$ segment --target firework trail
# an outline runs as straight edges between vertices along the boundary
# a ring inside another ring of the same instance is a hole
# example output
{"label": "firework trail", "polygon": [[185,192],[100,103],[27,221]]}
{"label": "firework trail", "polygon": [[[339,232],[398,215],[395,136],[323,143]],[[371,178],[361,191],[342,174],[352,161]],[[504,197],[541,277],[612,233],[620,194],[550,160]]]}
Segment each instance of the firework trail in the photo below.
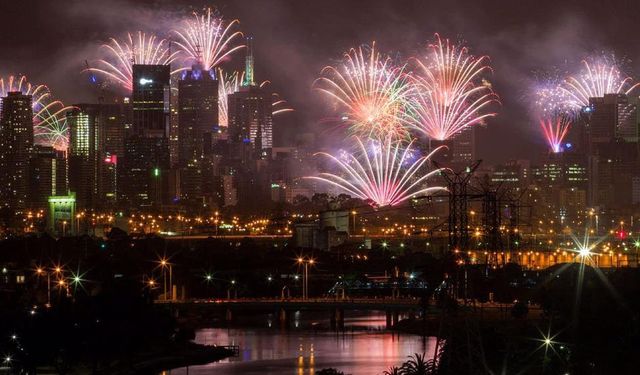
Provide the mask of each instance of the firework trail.
{"label": "firework trail", "polygon": [[405,147],[392,136],[388,136],[380,141],[371,140],[366,146],[359,137],[355,136],[354,138],[359,149],[355,154],[346,153],[343,157],[337,157],[324,152],[318,154],[326,157],[333,161],[340,168],[341,175],[326,173],[306,178],[322,181],[333,185],[350,194],[364,200],[370,201],[373,206],[377,207],[397,205],[406,200],[419,195],[428,195],[440,190],[447,190],[442,187],[425,187],[426,180],[439,173],[441,169],[433,170],[420,176],[418,174],[438,149],[426,156],[413,160],[411,148],[413,141],[409,142]]}
{"label": "firework trail", "polygon": [[71,106],[66,106],[60,101],[52,101],[42,108],[34,117],[34,140],[36,144],[54,147],[56,149],[62,151],[66,151],[69,143],[69,130],[66,118],[66,112],[75,108]]}
{"label": "firework trail", "polygon": [[[110,38],[110,43],[103,45],[107,53],[107,57],[97,62],[102,66],[98,68],[88,68],[84,70],[97,73],[103,75],[106,79],[116,83],[121,86],[127,91],[131,91],[133,87],[132,77],[134,64],[151,65],[169,65],[178,58],[180,51],[170,52],[170,44],[167,40],[158,38],[154,35],[148,35],[142,32],[138,32],[137,35],[127,34],[127,38],[123,40],[118,40],[114,38]],[[175,69],[171,74],[178,72],[183,69]]]}
{"label": "firework trail", "polygon": [[376,51],[374,42],[371,47],[361,45],[358,49],[353,48],[344,54],[342,64],[336,67],[328,66],[322,69],[321,76],[314,82],[313,87],[326,94],[346,109],[343,118],[348,124],[351,131],[360,136],[384,137],[391,132],[397,139],[409,137],[408,129],[400,122],[413,88],[403,67],[395,67],[390,57],[381,54]]}
{"label": "firework trail", "polygon": [[26,76],[15,76],[11,75],[11,76],[0,78],[0,97],[6,97],[9,92],[20,92],[24,95],[31,95],[34,114],[41,110],[51,98],[51,94],[50,91],[46,85],[34,85],[29,83]]}
{"label": "firework trail", "polygon": [[492,90],[489,83],[482,78],[483,74],[492,71],[488,64],[488,56],[475,57],[469,54],[466,48],[452,44],[449,40],[443,40],[436,33],[436,42],[428,46],[430,53],[423,59],[417,59],[418,71],[415,77],[417,93],[414,98],[409,123],[432,139],[437,140],[446,140],[467,127],[481,123],[486,119],[497,115],[486,108],[493,102],[498,102],[497,96]]}
{"label": "firework trail", "polygon": [[6,97],[9,92],[20,92],[25,95],[32,95],[32,103],[35,144],[38,144],[53,147],[59,150],[66,150],[68,145],[68,128],[66,123],[65,112],[73,107],[66,107],[61,101],[53,100],[51,93],[46,85],[36,85],[29,83],[25,76],[11,76],[4,78],[0,78],[0,97]]}
{"label": "firework trail", "polygon": [[624,75],[615,62],[608,62],[605,58],[598,61],[591,59],[592,63],[590,63],[586,60],[582,60],[583,68],[578,74],[567,77],[560,86],[561,90],[565,92],[568,97],[567,104],[575,110],[578,110],[589,105],[589,98],[602,97],[606,94],[629,94],[638,87],[639,83],[633,84],[633,78]]}
{"label": "firework trail", "polygon": [[[238,92],[242,86],[244,79],[244,72],[235,71],[232,73],[227,73],[221,68],[217,68],[217,75],[219,83],[218,88],[218,93],[219,99],[218,103],[219,113],[219,124],[224,127],[228,126],[228,103],[227,99],[228,95]],[[288,107],[286,100],[280,98],[280,96],[276,93],[272,93],[273,98],[272,107],[272,115],[276,116],[280,114],[294,111],[292,108]],[[260,84],[260,88],[265,89],[271,81],[265,81]]]}
{"label": "firework trail", "polygon": [[[294,109],[289,107],[286,100],[282,99],[278,93],[272,92],[272,99],[273,97],[272,106],[272,116],[276,116],[280,114],[294,111]],[[267,80],[260,83],[259,87],[266,90],[266,88],[271,82]]]}
{"label": "firework trail", "polygon": [[218,86],[218,93],[219,101],[218,99],[219,117],[219,125],[224,127],[228,126],[228,105],[227,96],[236,92],[240,89],[245,74],[235,71],[230,74],[225,72],[222,68],[217,68]]}
{"label": "firework trail", "polygon": [[562,152],[562,144],[571,126],[571,122],[566,116],[557,116],[554,118],[546,118],[540,120],[540,126],[547,142],[550,148],[551,152],[556,153]]}
{"label": "firework trail", "polygon": [[571,98],[567,92],[561,88],[558,80],[552,79],[537,84],[534,88],[534,106],[536,114],[546,118],[559,116],[570,117],[574,117],[577,113],[574,106],[571,103]]}
{"label": "firework trail", "polygon": [[193,19],[185,21],[181,30],[173,30],[179,39],[176,43],[187,55],[190,60],[201,62],[206,70],[212,70],[227,58],[233,53],[245,47],[244,45],[234,45],[236,39],[242,37],[242,32],[232,30],[239,24],[239,20],[234,20],[225,25],[223,18],[213,14],[211,8],[207,8],[206,13],[200,15],[194,11],[193,15]]}

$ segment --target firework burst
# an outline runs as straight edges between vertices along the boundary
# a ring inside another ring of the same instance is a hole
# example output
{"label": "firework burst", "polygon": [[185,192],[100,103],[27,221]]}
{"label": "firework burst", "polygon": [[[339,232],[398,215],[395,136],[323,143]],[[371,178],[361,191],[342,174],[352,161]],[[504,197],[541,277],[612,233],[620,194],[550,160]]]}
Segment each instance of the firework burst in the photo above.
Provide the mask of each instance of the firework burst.
{"label": "firework burst", "polygon": [[[171,52],[168,40],[158,38],[154,35],[148,35],[142,32],[138,32],[135,36],[128,32],[126,39],[122,40],[111,38],[110,43],[103,46],[107,53],[106,58],[98,61],[101,67],[95,68],[86,68],[87,71],[95,72],[102,75],[107,79],[121,86],[127,91],[131,91],[133,87],[132,77],[134,64],[153,65],[169,65],[178,58],[180,51]],[[171,72],[171,74],[178,72],[183,69],[178,69]]]}
{"label": "firework burst", "polygon": [[353,48],[344,54],[342,64],[336,67],[328,66],[322,69],[321,76],[314,83],[314,88],[326,94],[346,109],[342,120],[346,120],[351,130],[357,135],[362,136],[383,137],[391,133],[397,138],[406,138],[409,134],[405,126],[400,121],[413,88],[403,67],[394,66],[390,57],[377,53],[374,42],[371,47],[362,46],[357,49]]}
{"label": "firework burst", "polygon": [[418,73],[414,76],[417,89],[417,94],[414,98],[409,122],[417,129],[426,134],[429,138],[437,140],[446,140],[467,127],[481,123],[487,118],[495,116],[495,112],[490,112],[487,107],[498,100],[489,83],[483,79],[483,75],[491,71],[487,56],[476,57],[469,54],[466,48],[453,44],[448,40],[443,40],[436,33],[436,42],[429,45],[429,54],[423,59],[417,59]]}
{"label": "firework burst", "polygon": [[32,103],[35,144],[51,146],[59,150],[66,150],[68,145],[68,129],[65,117],[65,112],[73,107],[66,107],[61,101],[53,100],[49,88],[45,85],[37,85],[29,83],[25,76],[9,76],[4,78],[0,78],[0,97],[6,97],[9,92],[20,92],[24,95],[32,95]]}
{"label": "firework burst", "polygon": [[562,152],[562,144],[571,126],[571,122],[566,116],[557,116],[553,118],[540,119],[540,125],[551,152],[556,153]]}
{"label": "firework burst", "polygon": [[577,74],[566,78],[559,88],[568,96],[567,103],[573,110],[578,110],[589,105],[589,98],[602,97],[606,94],[629,94],[637,88],[639,83],[633,84],[633,79],[625,75],[620,69],[615,61],[611,62],[604,59],[599,60],[591,59],[591,63],[586,60],[582,61],[583,69]]}
{"label": "firework burst", "polygon": [[66,118],[66,112],[74,108],[71,106],[66,106],[60,101],[52,101],[43,107],[34,117],[34,140],[36,144],[44,145],[53,147],[58,150],[67,151],[69,140],[69,130]]}
{"label": "firework burst", "polygon": [[546,82],[537,84],[533,91],[534,93],[534,101],[535,112],[545,117],[554,117],[558,116],[573,117],[576,115],[575,107],[572,106],[570,97],[566,91],[561,88],[557,80],[550,80]]}
{"label": "firework burst", "polygon": [[240,89],[245,74],[235,71],[232,73],[228,73],[219,67],[217,70],[218,84],[218,92],[219,124],[224,127],[228,126],[228,105],[227,96],[236,92]]}
{"label": "firework burst", "polygon": [[337,187],[346,192],[364,200],[370,201],[372,205],[377,207],[397,205],[410,198],[422,195],[428,195],[434,192],[447,189],[440,187],[426,187],[426,181],[433,176],[441,172],[440,168],[418,176],[424,166],[438,149],[426,156],[415,159],[412,155],[411,147],[414,141],[409,142],[406,146],[389,136],[380,141],[371,140],[366,146],[359,137],[354,136],[358,150],[355,154],[347,153],[339,158],[324,152],[317,154],[327,157],[337,165],[342,175],[323,173],[308,178],[328,183]]}
{"label": "firework burst", "polygon": [[200,61],[207,70],[212,70],[227,58],[233,53],[245,47],[244,45],[235,45],[236,39],[242,37],[242,32],[232,30],[239,24],[239,20],[234,20],[226,24],[222,18],[213,13],[211,8],[207,8],[205,13],[201,15],[195,12],[193,14],[193,19],[185,21],[181,30],[173,30],[179,39],[176,43],[187,55],[190,60],[195,61]]}
{"label": "firework burst", "polygon": [[24,95],[32,95],[32,104],[34,113],[36,113],[42,109],[51,98],[51,94],[49,88],[45,85],[35,85],[28,82],[27,77],[20,75],[16,76],[11,76],[0,78],[0,97],[6,97],[9,92],[20,92]]}
{"label": "firework burst", "polygon": [[[272,116],[276,116],[280,114],[294,111],[294,109],[288,106],[287,100],[282,99],[278,93],[272,92]],[[262,82],[259,87],[266,90],[266,88],[271,82],[268,80]]]}

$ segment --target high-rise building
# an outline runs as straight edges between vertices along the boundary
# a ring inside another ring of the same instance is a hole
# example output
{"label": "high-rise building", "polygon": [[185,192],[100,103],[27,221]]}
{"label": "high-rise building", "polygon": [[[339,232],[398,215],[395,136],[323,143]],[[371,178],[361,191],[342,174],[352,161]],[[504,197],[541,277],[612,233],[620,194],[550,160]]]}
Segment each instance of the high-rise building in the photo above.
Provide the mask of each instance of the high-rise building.
{"label": "high-rise building", "polygon": [[18,92],[9,92],[6,97],[2,97],[2,104],[0,124],[0,195],[1,205],[19,212],[26,207],[28,195],[30,160],[32,155],[34,139],[33,126],[32,97]]}
{"label": "high-rise building", "polygon": [[249,39],[245,67],[245,79],[239,91],[228,96],[228,117],[229,137],[232,142],[250,145],[254,158],[268,158],[273,146],[273,125],[272,108],[273,102],[272,95],[255,83],[253,75],[254,67],[254,60],[251,45],[251,39]]}
{"label": "high-rise building", "polygon": [[178,139],[180,198],[184,204],[201,207],[206,206],[206,193],[213,193],[203,190],[205,172],[212,170],[208,164],[209,159],[204,157],[212,152],[212,135],[218,132],[218,82],[213,71],[204,70],[201,64],[194,64],[191,69],[184,72],[181,79],[178,83]]}
{"label": "high-rise building", "polygon": [[205,153],[204,145],[212,143],[205,141],[206,136],[211,138],[211,134],[218,129],[218,82],[213,71],[204,70],[201,65],[197,64],[189,70],[185,71],[178,85],[179,157],[181,167],[195,159],[200,160]]}
{"label": "high-rise building", "polygon": [[602,97],[589,99],[589,106],[584,108],[581,119],[586,133],[586,152],[589,163],[589,180],[588,201],[591,206],[601,206],[609,208],[624,208],[632,198],[632,180],[640,166],[639,159],[640,155],[638,148],[638,106],[637,99],[623,94],[607,94]]}
{"label": "high-rise building", "polygon": [[123,104],[105,104],[101,103],[91,104],[84,103],[74,105],[74,109],[67,113],[67,121],[69,125],[69,148],[68,152],[70,173],[69,178],[70,190],[76,193],[77,207],[83,209],[92,209],[112,206],[115,202],[117,195],[114,185],[118,157],[124,155],[124,137],[126,129],[125,108]]}
{"label": "high-rise building", "polygon": [[69,128],[69,147],[68,152],[70,176],[69,177],[69,184],[70,190],[76,193],[76,199],[77,207],[81,209],[94,209],[97,203],[97,185],[99,173],[99,164],[98,160],[99,154],[99,134],[98,127],[100,112],[98,104],[78,104],[71,110],[66,115]]}
{"label": "high-rise building", "polygon": [[118,158],[121,187],[121,198],[127,205],[136,207],[151,206],[160,206],[168,197],[168,172],[170,165],[169,138],[169,123],[171,94],[170,85],[170,65],[133,65],[133,88],[131,100],[132,114],[132,125],[126,136],[124,154],[122,159]]}
{"label": "high-rise building", "polygon": [[587,122],[587,126],[589,137],[589,142],[593,145],[599,143],[608,143],[617,138],[629,141],[637,142],[638,132],[637,100],[624,94],[606,94],[604,97],[590,98],[589,102]]}
{"label": "high-rise building", "polygon": [[137,64],[132,67],[133,73],[133,88],[131,100],[133,113],[132,124],[132,135],[147,137],[165,138],[168,137],[169,131],[170,99],[171,95],[170,82],[170,65],[139,65]]}
{"label": "high-rise building", "polygon": [[454,135],[451,142],[452,146],[452,162],[459,164],[468,164],[476,161],[477,157],[476,146],[477,126],[472,126],[462,130],[458,133]]}
{"label": "high-rise building", "polygon": [[48,146],[35,145],[31,160],[30,176],[29,203],[30,207],[37,209],[45,209],[48,205],[49,196],[64,195],[68,194],[67,166],[67,159],[64,151],[57,150],[52,147]]}

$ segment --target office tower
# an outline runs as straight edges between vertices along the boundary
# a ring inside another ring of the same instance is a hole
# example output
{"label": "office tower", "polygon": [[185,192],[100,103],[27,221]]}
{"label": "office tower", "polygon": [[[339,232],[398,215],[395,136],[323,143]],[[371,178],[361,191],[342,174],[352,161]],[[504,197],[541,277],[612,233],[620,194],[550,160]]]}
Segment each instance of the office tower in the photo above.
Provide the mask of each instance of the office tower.
{"label": "office tower", "polygon": [[120,179],[121,183],[121,200],[129,206],[138,207],[160,206],[168,197],[168,172],[170,165],[169,140],[169,112],[171,96],[170,87],[170,67],[166,65],[133,65],[133,88],[131,100],[132,112],[132,124],[125,141],[124,158],[118,158],[121,169]]}
{"label": "office tower", "polygon": [[589,99],[589,106],[583,109],[582,121],[587,135],[587,147],[585,147],[589,163],[589,189],[588,198],[590,206],[602,206],[610,208],[624,208],[632,198],[632,181],[640,165],[638,150],[638,120],[637,99],[621,94],[608,94],[603,97]]}
{"label": "office tower", "polygon": [[27,206],[30,160],[32,155],[34,138],[33,128],[32,97],[18,92],[9,92],[6,97],[2,97],[2,106],[0,124],[0,197],[2,206],[20,212]]}
{"label": "office tower", "polygon": [[629,141],[637,142],[638,130],[637,105],[637,100],[624,94],[607,94],[602,97],[589,99],[587,126],[589,137],[589,141],[592,145],[598,143],[607,143],[616,138],[620,138]]}
{"label": "office tower", "polygon": [[50,146],[34,145],[31,161],[30,174],[29,204],[31,208],[38,209],[43,209],[47,208],[49,196],[66,195],[68,192],[67,167],[67,161],[65,152],[57,150]]}
{"label": "office tower", "polygon": [[191,69],[184,72],[181,79],[178,83],[178,125],[179,129],[178,136],[179,144],[178,149],[180,174],[179,178],[180,184],[180,199],[184,204],[201,207],[206,206],[205,193],[212,193],[203,190],[205,172],[209,177],[213,177],[207,171],[211,169],[205,156],[212,152],[212,134],[218,131],[218,82],[215,78],[215,73],[204,69],[198,62]]}
{"label": "office tower", "polygon": [[97,184],[99,172],[98,156],[99,136],[98,125],[100,113],[100,109],[98,104],[77,104],[74,108],[66,114],[69,131],[69,147],[68,151],[69,173],[69,186],[70,190],[76,193],[76,201],[78,209],[91,209],[95,208],[97,201]]}
{"label": "office tower", "polygon": [[83,103],[75,105],[73,110],[67,112],[67,121],[69,125],[69,148],[68,152],[70,173],[69,178],[70,190],[76,193],[77,207],[81,209],[93,209],[112,206],[117,196],[116,188],[114,184],[116,180],[115,176],[118,158],[124,154],[124,140],[126,121],[124,104]]}
{"label": "office tower", "polygon": [[472,126],[462,130],[453,137],[451,142],[452,144],[452,162],[463,165],[467,164],[467,165],[477,160],[476,146],[477,126]]}
{"label": "office tower", "polygon": [[272,95],[255,83],[253,75],[254,69],[254,60],[251,46],[253,42],[248,38],[247,54],[245,65],[245,78],[242,86],[239,91],[228,96],[229,137],[231,141],[237,144],[250,145],[252,156],[257,159],[264,159],[269,157],[273,143]]}
{"label": "office tower", "polygon": [[205,153],[204,145],[211,144],[211,134],[218,129],[218,84],[213,71],[204,70],[201,65],[197,64],[189,70],[184,72],[182,79],[178,82],[178,90],[179,154],[180,165],[184,167],[189,161],[201,159]]}
{"label": "office tower", "polygon": [[170,65],[133,65],[133,88],[131,100],[133,112],[132,125],[132,135],[145,137],[168,138],[169,115],[171,91],[170,90]]}

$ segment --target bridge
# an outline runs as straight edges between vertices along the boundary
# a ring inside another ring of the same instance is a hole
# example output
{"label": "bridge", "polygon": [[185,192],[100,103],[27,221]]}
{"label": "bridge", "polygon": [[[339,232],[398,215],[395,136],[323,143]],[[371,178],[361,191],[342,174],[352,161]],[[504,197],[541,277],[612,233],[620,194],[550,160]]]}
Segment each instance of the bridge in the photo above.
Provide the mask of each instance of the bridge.
{"label": "bridge", "polygon": [[179,314],[196,314],[200,315],[210,313],[224,313],[224,319],[228,322],[233,320],[234,312],[240,311],[265,312],[275,312],[282,326],[288,325],[293,311],[325,311],[329,313],[332,327],[339,328],[344,327],[344,310],[358,310],[381,311],[386,312],[386,321],[388,328],[398,322],[400,313],[407,313],[416,312],[422,307],[420,299],[414,298],[286,298],[242,298],[240,299],[201,299],[179,300],[156,300],[155,304],[165,306],[170,308]]}

